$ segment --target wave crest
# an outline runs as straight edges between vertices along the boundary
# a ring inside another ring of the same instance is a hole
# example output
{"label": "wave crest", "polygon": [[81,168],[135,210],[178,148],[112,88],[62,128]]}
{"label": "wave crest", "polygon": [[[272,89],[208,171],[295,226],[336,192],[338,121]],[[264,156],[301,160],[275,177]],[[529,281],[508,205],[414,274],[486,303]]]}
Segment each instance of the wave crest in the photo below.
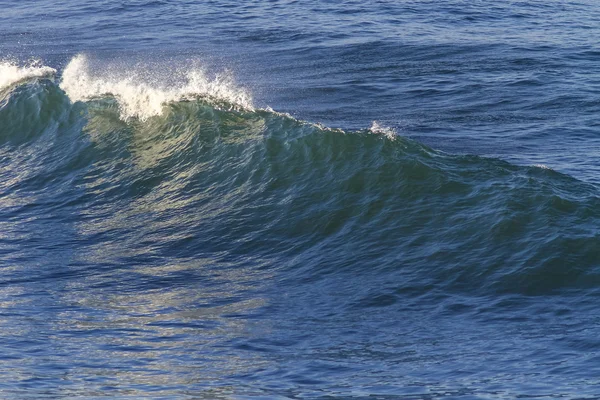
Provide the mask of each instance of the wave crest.
{"label": "wave crest", "polygon": [[56,72],[56,70],[50,67],[42,65],[40,61],[34,61],[25,66],[20,66],[13,62],[9,61],[0,62],[0,91],[5,89],[19,82],[29,79],[35,78],[52,77]]}
{"label": "wave crest", "polygon": [[218,102],[224,102],[235,107],[253,110],[251,95],[246,90],[236,87],[232,78],[229,74],[216,75],[212,80],[200,69],[192,69],[185,71],[182,82],[171,87],[167,87],[162,83],[147,82],[148,76],[133,70],[116,73],[112,71],[107,74],[96,75],[91,73],[87,58],[83,55],[78,55],[71,60],[63,72],[60,86],[66,93],[72,101],[85,101],[111,94],[119,104],[122,119],[138,118],[144,120],[162,113],[164,105],[173,102],[189,100],[201,97],[209,98]]}
{"label": "wave crest", "polygon": [[381,135],[391,140],[395,139],[397,135],[396,131],[392,128],[380,125],[377,121],[373,121],[371,126],[369,129],[370,132],[374,134]]}

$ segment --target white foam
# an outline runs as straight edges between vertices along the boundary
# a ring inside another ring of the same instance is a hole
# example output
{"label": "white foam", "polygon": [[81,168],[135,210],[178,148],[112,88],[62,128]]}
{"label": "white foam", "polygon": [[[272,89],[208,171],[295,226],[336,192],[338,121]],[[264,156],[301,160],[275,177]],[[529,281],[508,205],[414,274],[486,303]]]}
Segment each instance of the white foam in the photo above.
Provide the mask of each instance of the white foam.
{"label": "white foam", "polygon": [[63,72],[61,86],[72,101],[84,101],[108,95],[113,96],[119,104],[122,119],[138,118],[144,120],[152,116],[161,114],[165,104],[183,100],[189,100],[200,97],[206,97],[218,101],[222,101],[246,109],[253,109],[251,97],[245,90],[236,87],[233,80],[229,74],[218,75],[210,80],[200,68],[191,68],[183,73],[183,78],[180,83],[167,87],[164,83],[170,80],[160,76],[149,76],[133,69],[116,71],[114,69],[97,73],[92,73],[87,59],[84,55],[78,55],[71,60]]}
{"label": "white foam", "polygon": [[385,136],[387,138],[393,140],[396,138],[396,132],[393,128],[381,126],[377,121],[373,121],[371,126],[369,129],[372,133]]}
{"label": "white foam", "polygon": [[9,61],[0,61],[0,90],[7,88],[19,82],[29,79],[35,78],[52,77],[56,72],[56,70],[50,67],[44,66],[38,61],[33,62],[26,66],[20,66],[13,62]]}

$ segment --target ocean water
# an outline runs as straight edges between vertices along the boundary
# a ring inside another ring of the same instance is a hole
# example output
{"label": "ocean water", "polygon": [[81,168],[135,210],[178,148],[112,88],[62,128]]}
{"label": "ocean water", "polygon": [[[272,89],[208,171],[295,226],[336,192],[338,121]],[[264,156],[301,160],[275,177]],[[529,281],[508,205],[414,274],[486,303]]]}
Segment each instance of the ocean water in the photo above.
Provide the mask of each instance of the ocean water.
{"label": "ocean water", "polygon": [[600,44],[600,3],[591,0],[501,1],[428,0],[300,1],[82,0],[21,2],[0,0],[0,398],[399,399],[600,399]]}

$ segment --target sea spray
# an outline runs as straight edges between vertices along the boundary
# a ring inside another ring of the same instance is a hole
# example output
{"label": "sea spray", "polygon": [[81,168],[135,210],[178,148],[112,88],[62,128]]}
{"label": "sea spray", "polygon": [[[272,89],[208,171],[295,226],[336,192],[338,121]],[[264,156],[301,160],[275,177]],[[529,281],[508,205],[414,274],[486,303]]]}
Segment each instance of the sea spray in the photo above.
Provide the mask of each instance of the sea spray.
{"label": "sea spray", "polygon": [[393,140],[396,136],[397,135],[396,131],[392,128],[380,125],[377,121],[373,121],[371,126],[369,129],[370,132],[374,134],[381,135],[389,139]]}
{"label": "sea spray", "polygon": [[226,73],[217,75],[211,80],[202,69],[193,68],[183,72],[183,81],[169,87],[163,83],[168,80],[162,76],[154,77],[141,73],[133,68],[118,72],[113,69],[92,73],[86,55],[77,55],[69,63],[63,72],[60,86],[67,94],[72,101],[84,101],[110,95],[114,97],[119,104],[122,119],[127,120],[133,118],[137,118],[143,121],[150,117],[162,114],[164,105],[172,102],[190,100],[197,98],[208,98],[214,101],[226,103],[233,107],[253,110],[252,99],[248,91],[237,87],[231,75]]}
{"label": "sea spray", "polygon": [[44,65],[39,61],[34,61],[24,66],[20,66],[16,63],[11,61],[0,61],[0,91],[1,91],[15,84],[28,79],[37,78],[52,77],[56,73],[55,69]]}

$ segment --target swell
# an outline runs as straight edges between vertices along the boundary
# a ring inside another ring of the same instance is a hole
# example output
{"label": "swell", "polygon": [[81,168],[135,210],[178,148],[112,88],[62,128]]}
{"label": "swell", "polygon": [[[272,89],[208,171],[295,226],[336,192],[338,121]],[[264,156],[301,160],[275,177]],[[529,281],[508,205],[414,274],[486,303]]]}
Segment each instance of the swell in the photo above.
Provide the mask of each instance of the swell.
{"label": "swell", "polygon": [[0,147],[3,155],[0,194],[13,205],[2,210],[1,218],[25,219],[42,210],[53,210],[51,217],[79,225],[77,242],[87,243],[89,253],[101,249],[103,263],[123,263],[123,249],[128,249],[128,259],[211,258],[244,264],[255,256],[269,261],[269,268],[286,271],[279,280],[284,285],[336,275],[379,283],[387,296],[432,294],[440,291],[486,295],[503,293],[550,294],[572,289],[598,290],[600,201],[596,187],[548,169],[513,165],[500,160],[444,154],[379,127],[352,132],[323,128],[268,110],[255,110],[206,95],[161,102],[160,112],[141,118],[123,118],[125,95],[103,95],[99,89],[91,89],[86,101],[73,103],[64,76],[60,87],[48,80],[36,80],[14,87],[0,108]]}

